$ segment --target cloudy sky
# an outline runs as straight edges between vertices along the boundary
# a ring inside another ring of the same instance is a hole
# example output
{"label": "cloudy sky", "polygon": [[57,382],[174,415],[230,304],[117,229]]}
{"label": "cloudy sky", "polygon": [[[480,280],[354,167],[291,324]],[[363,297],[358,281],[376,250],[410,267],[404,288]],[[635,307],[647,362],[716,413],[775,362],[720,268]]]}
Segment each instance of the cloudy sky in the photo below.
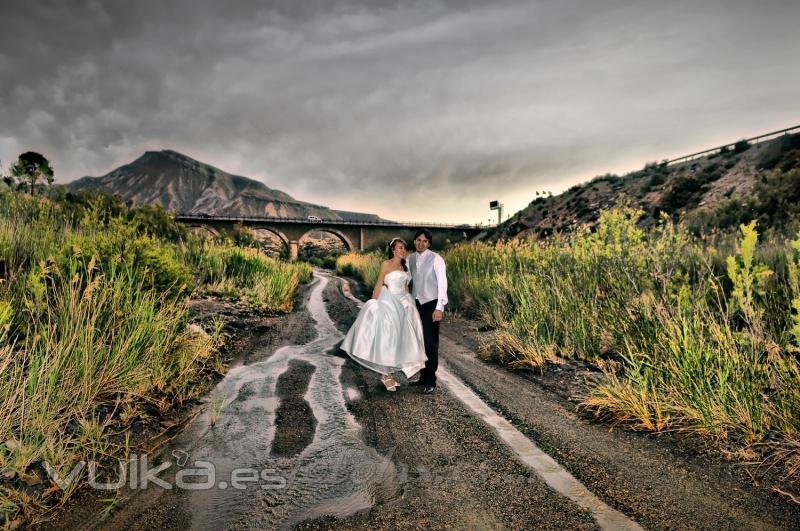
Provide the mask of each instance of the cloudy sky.
{"label": "cloudy sky", "polygon": [[256,178],[297,198],[337,208],[373,212],[392,219],[455,222],[487,222],[489,200],[501,200],[511,215],[545,189],[556,193],[598,174],[635,170],[647,163],[800,123],[800,3],[796,0],[593,0],[340,2],[331,0],[236,1],[208,0],[156,1],[0,0],[0,159],[5,170],[23,150],[39,151],[54,163],[57,183],[105,173],[138,157],[144,150],[173,149],[233,173]]}

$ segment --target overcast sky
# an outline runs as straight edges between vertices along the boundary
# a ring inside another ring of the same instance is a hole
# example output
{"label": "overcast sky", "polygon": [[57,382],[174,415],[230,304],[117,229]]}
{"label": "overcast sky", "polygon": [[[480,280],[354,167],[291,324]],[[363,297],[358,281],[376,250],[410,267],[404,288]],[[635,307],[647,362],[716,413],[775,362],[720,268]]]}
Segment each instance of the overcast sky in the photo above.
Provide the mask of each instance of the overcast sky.
{"label": "overcast sky", "polygon": [[487,222],[489,200],[501,200],[509,215],[528,204],[539,190],[558,192],[595,175],[635,170],[647,163],[800,123],[800,3],[796,0],[626,0],[337,2],[332,0],[238,1],[82,1],[0,0],[0,158],[6,170],[22,151],[40,151],[54,164],[57,183],[105,173],[136,158],[145,150],[173,149],[230,172],[256,178],[301,200],[403,220]]}

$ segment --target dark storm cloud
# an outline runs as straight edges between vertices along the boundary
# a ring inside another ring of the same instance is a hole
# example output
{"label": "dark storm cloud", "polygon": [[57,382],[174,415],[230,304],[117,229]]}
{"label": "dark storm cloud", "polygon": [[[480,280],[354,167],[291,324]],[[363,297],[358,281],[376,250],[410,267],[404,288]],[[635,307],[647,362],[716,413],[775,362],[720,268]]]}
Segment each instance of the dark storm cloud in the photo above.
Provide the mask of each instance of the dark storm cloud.
{"label": "dark storm cloud", "polygon": [[230,171],[257,177],[300,198],[346,209],[370,209],[386,216],[478,221],[488,199],[503,199],[511,210],[528,204],[535,189],[559,190],[591,175],[632,165],[797,122],[796,87],[800,81],[800,42],[796,30],[800,5],[791,1],[746,2],[718,0],[657,3],[633,0],[508,2],[338,2],[324,1],[225,2],[221,1],[4,2],[0,30],[0,157],[6,167],[22,150],[40,150],[53,161],[59,181],[105,172],[138,156],[145,149],[172,148]]}

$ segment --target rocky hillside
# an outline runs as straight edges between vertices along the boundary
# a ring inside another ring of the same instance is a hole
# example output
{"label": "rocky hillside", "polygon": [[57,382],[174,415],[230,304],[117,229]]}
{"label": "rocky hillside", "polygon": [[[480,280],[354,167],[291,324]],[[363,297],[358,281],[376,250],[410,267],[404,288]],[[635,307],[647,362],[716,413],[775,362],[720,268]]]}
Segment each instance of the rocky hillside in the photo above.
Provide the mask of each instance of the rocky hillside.
{"label": "rocky hillside", "polygon": [[147,204],[157,204],[169,211],[177,213],[241,216],[255,216],[304,217],[312,215],[325,219],[372,220],[380,219],[377,215],[334,210],[324,206],[299,201],[282,191],[271,189],[259,181],[231,174],[171,150],[147,152],[133,162],[120,167],[101,177],[83,177],[66,185],[70,191],[90,189],[117,194],[134,205]]}
{"label": "rocky hillside", "polygon": [[711,155],[680,163],[649,163],[641,170],[621,176],[609,174],[597,177],[587,183],[575,186],[556,196],[540,196],[496,230],[495,237],[538,237],[596,222],[600,210],[616,205],[624,197],[633,205],[643,208],[647,214],[643,221],[645,225],[654,223],[663,213],[684,221],[692,230],[699,232],[714,228],[724,229],[757,218],[760,227],[784,228],[800,220],[800,134],[786,135],[754,145],[741,141]]}

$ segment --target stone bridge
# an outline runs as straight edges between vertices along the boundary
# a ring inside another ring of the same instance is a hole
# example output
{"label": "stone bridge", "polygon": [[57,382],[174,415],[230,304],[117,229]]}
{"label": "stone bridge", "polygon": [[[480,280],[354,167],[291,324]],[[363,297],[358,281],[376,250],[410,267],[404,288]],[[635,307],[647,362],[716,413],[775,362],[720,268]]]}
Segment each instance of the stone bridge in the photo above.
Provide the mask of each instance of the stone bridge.
{"label": "stone bridge", "polygon": [[395,237],[403,237],[411,246],[414,233],[420,228],[425,228],[431,231],[433,235],[434,248],[439,248],[448,243],[470,240],[486,229],[472,225],[451,225],[404,222],[371,221],[320,220],[304,218],[258,217],[231,217],[200,215],[186,215],[178,214],[175,220],[190,227],[201,227],[216,235],[240,225],[253,229],[265,230],[277,236],[287,249],[291,260],[297,260],[300,240],[307,234],[313,231],[321,231],[337,236],[349,251],[361,251],[373,247],[382,247]]}

